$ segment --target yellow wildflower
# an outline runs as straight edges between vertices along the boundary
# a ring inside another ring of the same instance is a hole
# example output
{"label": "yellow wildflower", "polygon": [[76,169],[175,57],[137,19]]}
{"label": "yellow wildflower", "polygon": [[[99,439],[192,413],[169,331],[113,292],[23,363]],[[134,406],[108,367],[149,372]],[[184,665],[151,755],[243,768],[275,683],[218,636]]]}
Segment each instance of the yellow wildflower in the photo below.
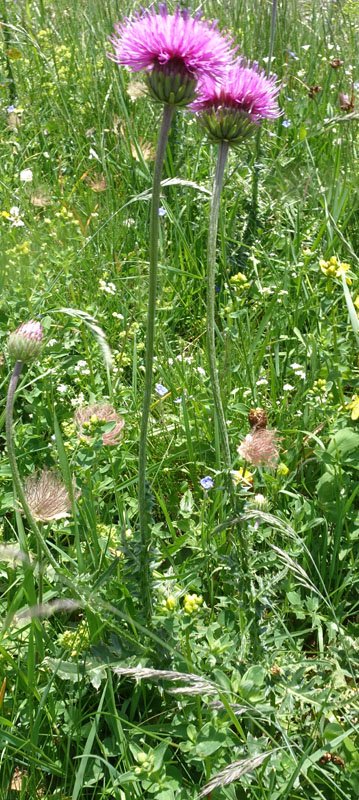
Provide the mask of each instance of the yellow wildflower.
{"label": "yellow wildflower", "polygon": [[283,462],[281,462],[278,464],[277,471],[277,475],[284,477],[289,473],[289,469],[287,465]]}
{"label": "yellow wildflower", "polygon": [[[339,278],[347,273],[350,268],[350,264],[346,262],[340,262],[336,256],[332,256],[328,261],[323,260],[325,259],[320,259],[319,262],[320,269],[327,278]],[[350,277],[346,277],[346,281],[347,285],[351,285],[352,281]]]}
{"label": "yellow wildflower", "polygon": [[192,614],[198,611],[198,610],[203,603],[203,599],[201,595],[198,595],[195,593],[191,594],[186,594],[184,597],[184,601],[183,605],[184,609],[187,614]]}
{"label": "yellow wildflower", "polygon": [[176,598],[172,595],[171,595],[167,597],[165,604],[166,608],[170,611],[172,611],[176,608],[177,602]]}
{"label": "yellow wildflower", "polygon": [[251,488],[253,484],[254,477],[253,473],[248,470],[242,467],[237,470],[232,470],[231,473],[232,479],[234,486],[238,486],[240,484],[245,488]]}
{"label": "yellow wildflower", "polygon": [[353,395],[352,400],[346,407],[351,410],[351,419],[355,421],[359,419],[359,395]]}
{"label": "yellow wildflower", "polygon": [[250,287],[250,283],[247,279],[246,275],[244,273],[238,272],[237,274],[233,275],[230,279],[230,281],[231,285],[235,286],[235,288],[245,289]]}

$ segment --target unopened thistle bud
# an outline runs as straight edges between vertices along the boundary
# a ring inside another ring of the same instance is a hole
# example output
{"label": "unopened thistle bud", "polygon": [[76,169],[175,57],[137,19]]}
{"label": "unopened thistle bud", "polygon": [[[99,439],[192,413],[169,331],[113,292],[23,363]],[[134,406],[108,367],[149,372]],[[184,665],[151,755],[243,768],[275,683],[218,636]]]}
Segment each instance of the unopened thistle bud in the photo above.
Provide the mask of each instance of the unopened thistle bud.
{"label": "unopened thistle bud", "polygon": [[150,93],[154,99],[161,103],[179,106],[186,106],[195,99],[197,82],[196,78],[174,59],[157,69],[155,68],[146,74],[145,79]]}
{"label": "unopened thistle bud", "polygon": [[21,324],[14,332],[10,334],[8,342],[8,351],[11,358],[16,361],[20,361],[26,363],[36,360],[40,353],[42,345],[43,335],[43,330],[41,324],[35,320],[31,320]]}

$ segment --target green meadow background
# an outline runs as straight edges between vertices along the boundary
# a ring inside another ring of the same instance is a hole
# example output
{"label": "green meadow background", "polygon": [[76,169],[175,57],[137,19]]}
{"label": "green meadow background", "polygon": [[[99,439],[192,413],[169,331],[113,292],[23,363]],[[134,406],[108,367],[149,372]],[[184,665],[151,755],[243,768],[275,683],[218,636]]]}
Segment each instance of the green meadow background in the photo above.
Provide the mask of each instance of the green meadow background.
{"label": "green meadow background", "polygon": [[[358,426],[359,408],[358,336],[350,323],[338,264],[347,263],[346,283],[354,304],[359,294],[358,106],[359,102],[359,9],[356,0],[242,0],[203,0],[203,14],[232,32],[240,53],[279,75],[282,116],[230,154],[222,201],[218,241],[217,330],[219,369],[232,449],[241,531],[248,545],[251,609],[245,609],[237,527],[228,524],[230,513],[219,468],[218,433],[214,427],[205,343],[206,251],[209,199],[216,156],[190,112],[176,113],[166,157],[162,203],[155,382],[168,389],[164,397],[154,390],[149,441],[148,471],[152,508],[152,625],[147,624],[141,603],[137,519],[137,463],[147,297],[149,200],[160,109],[145,96],[139,79],[107,59],[114,23],[136,6],[107,1],[0,0],[0,281],[1,393],[0,426],[0,608],[0,800],[195,800],[213,777],[211,800],[352,800],[359,795],[358,694]],[[74,479],[80,493],[71,517],[41,527],[58,569],[39,559],[32,536],[14,501],[4,436],[4,407],[11,366],[6,347],[8,333],[30,318],[41,319],[46,334],[41,361],[25,371],[15,406],[15,444],[22,478],[45,467],[56,468],[66,483]],[[263,406],[281,441],[278,469],[253,469],[237,456],[237,446],[249,430],[248,411]],[[89,440],[80,439],[72,418],[79,405],[110,401],[126,422],[119,446],[103,447],[100,431]],[[114,369],[109,372],[94,319],[112,350]],[[206,493],[199,482],[210,475],[215,487]],[[319,265],[336,257],[334,274]],[[26,553],[26,558],[9,557],[9,546]],[[118,674],[141,666],[151,673]],[[32,612],[42,594],[43,607]]]}

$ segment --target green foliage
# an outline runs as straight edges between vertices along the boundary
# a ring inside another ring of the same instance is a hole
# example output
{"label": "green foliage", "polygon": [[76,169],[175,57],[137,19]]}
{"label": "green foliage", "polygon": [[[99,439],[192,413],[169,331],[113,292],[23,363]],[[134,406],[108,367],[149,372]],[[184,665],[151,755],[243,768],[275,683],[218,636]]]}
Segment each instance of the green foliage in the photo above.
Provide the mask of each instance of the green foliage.
{"label": "green foliage", "polygon": [[[1,176],[0,331],[1,340],[0,581],[2,626],[0,640],[0,800],[148,800],[194,800],[213,778],[212,800],[354,800],[359,791],[358,698],[358,415],[359,378],[354,315],[358,309],[358,117],[339,108],[338,93],[356,93],[359,20],[355,2],[279,0],[272,65],[281,80],[282,117],[230,156],[219,225],[217,334],[220,375],[236,478],[236,509],[231,508],[222,475],[217,472],[218,431],[214,430],[205,346],[205,255],[209,191],[216,154],[187,112],[176,114],[166,160],[161,223],[159,317],[156,347],[156,381],[169,391],[153,394],[148,468],[153,541],[151,553],[153,625],[145,626],[140,592],[137,487],[138,429],[141,409],[148,254],[148,211],[158,109],[138,92],[138,81],[105,57],[113,24],[127,9],[114,1],[29,0],[10,6],[3,0],[0,59],[2,170]],[[8,333],[28,318],[40,318],[45,331],[41,361],[24,372],[15,403],[15,445],[22,479],[42,468],[57,468],[71,496],[71,515],[40,526],[58,569],[48,565],[15,501],[3,434],[5,396],[11,370],[6,344]],[[265,65],[269,50],[272,3],[205,0],[202,11],[233,30],[241,52]],[[249,431],[247,416],[251,406],[264,406],[281,440],[278,470],[253,468],[235,455],[238,443]],[[112,426],[95,421],[86,432],[74,424],[74,413],[82,404],[111,403],[126,422],[119,444],[105,447],[102,439]],[[245,600],[238,526],[248,542],[250,614]],[[351,265],[345,280],[321,270],[319,261],[334,257]],[[117,674],[118,667],[166,671],[166,677]],[[199,480],[208,474],[215,487],[205,492]]]}

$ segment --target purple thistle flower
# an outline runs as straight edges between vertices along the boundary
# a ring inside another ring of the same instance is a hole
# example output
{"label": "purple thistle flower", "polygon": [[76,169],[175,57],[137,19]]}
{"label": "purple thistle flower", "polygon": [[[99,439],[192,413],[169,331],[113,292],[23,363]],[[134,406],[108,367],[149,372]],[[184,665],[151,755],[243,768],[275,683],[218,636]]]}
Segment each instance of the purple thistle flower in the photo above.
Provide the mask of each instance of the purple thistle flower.
{"label": "purple thistle flower", "polygon": [[[115,34],[111,39],[114,49],[114,54],[110,56],[117,64],[129,67],[133,72],[146,71],[150,88],[159,101],[185,105],[194,99],[196,82],[198,78],[205,75],[220,76],[233,59],[233,48],[232,41],[229,37],[221,35],[215,22],[210,23],[200,19],[198,14],[192,17],[187,10],[177,9],[174,14],[169,14],[166,4],[159,4],[158,11],[153,7],[142,11],[133,17],[115,25]],[[169,78],[172,78],[172,91],[175,77],[175,99],[171,99],[169,93]],[[161,91],[157,85],[153,86],[154,77],[158,79],[162,75]],[[181,84],[187,88],[183,91],[176,97]],[[167,78],[165,95],[163,84]]]}
{"label": "purple thistle flower", "polygon": [[191,104],[191,109],[200,114],[200,118],[213,139],[220,141],[226,140],[233,144],[249,134],[265,119],[271,120],[277,118],[281,113],[277,102],[279,87],[276,81],[276,76],[267,77],[264,71],[260,69],[257,63],[249,64],[239,58],[233,65],[228,67],[223,77],[219,80],[206,76],[200,80],[198,96]]}

